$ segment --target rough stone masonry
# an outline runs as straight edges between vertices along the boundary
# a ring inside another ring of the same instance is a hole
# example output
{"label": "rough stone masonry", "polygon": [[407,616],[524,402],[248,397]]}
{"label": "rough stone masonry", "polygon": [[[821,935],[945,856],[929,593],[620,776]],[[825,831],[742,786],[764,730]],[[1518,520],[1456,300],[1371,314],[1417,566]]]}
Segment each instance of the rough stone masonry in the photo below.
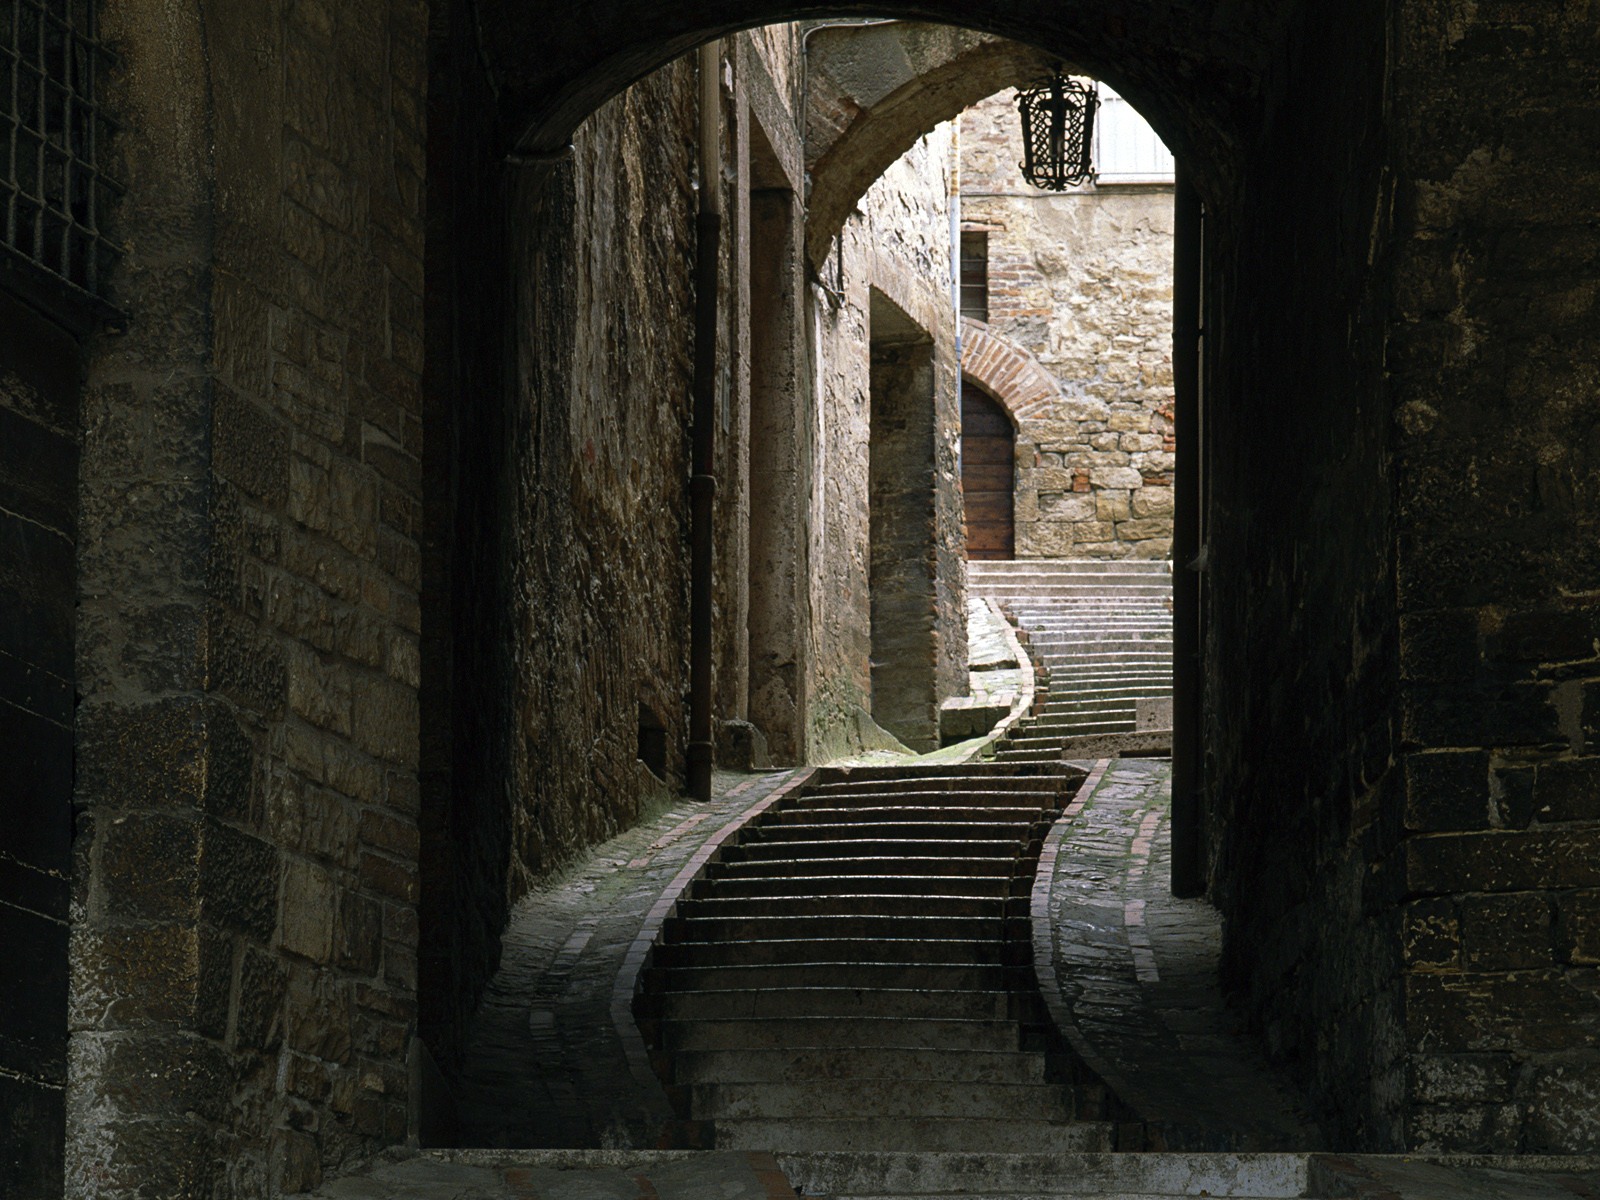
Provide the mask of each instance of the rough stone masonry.
{"label": "rough stone masonry", "polygon": [[[278,8],[131,0],[104,8],[113,171],[128,190],[107,221],[125,251],[106,291],[123,320],[106,326],[41,307],[53,326],[6,359],[1,501],[4,651],[8,796],[4,919],[39,934],[42,1006],[0,1045],[8,1130],[65,1131],[5,1158],[8,1189],[100,1197],[263,1196],[301,1191],[354,1157],[405,1137],[421,1046],[448,1067],[454,1026],[491,968],[508,897],[639,811],[641,703],[676,737],[685,693],[679,614],[687,591],[683,412],[692,339],[694,120],[685,51],[712,36],[797,15],[785,0],[551,8],[497,0],[300,0]],[[1600,489],[1592,396],[1600,365],[1595,298],[1600,8],[1573,0],[1357,0],[1353,3],[1005,0],[984,23],[1116,83],[1172,147],[1205,217],[1202,237],[1176,251],[1198,278],[1204,353],[1174,364],[1176,420],[1195,420],[1197,472],[1178,479],[1175,532],[1194,539],[1177,618],[1196,633],[1203,693],[1194,730],[1208,890],[1226,918],[1227,983],[1272,1054],[1295,1071],[1339,1144],[1371,1149],[1592,1150],[1600,1146],[1595,775]],[[865,184],[825,228],[806,228],[800,35],[791,30],[731,43],[724,130],[761,125],[804,246],[828,246]],[[934,85],[857,106],[884,165],[970,101],[936,39],[904,32]],[[736,551],[723,547],[722,629],[739,629]],[[808,502],[781,509],[808,557],[821,538]],[[832,16],[913,15],[892,0],[838,0]],[[747,135],[725,133],[722,183],[735,193]],[[738,381],[736,303],[718,369]],[[972,20],[970,6],[929,0],[914,15]],[[817,426],[808,407],[789,414],[802,452]],[[748,662],[722,669],[725,718]]]}

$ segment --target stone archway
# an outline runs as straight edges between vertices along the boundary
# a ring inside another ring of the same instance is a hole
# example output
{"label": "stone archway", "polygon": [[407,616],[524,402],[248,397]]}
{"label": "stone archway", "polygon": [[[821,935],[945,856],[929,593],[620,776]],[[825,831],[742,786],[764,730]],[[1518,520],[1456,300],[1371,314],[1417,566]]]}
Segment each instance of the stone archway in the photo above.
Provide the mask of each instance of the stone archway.
{"label": "stone archway", "polygon": [[1055,378],[1028,351],[989,329],[985,324],[970,318],[962,318],[962,374],[978,384],[1002,403],[1016,422],[1044,416],[1063,399]]}
{"label": "stone archway", "polygon": [[[943,23],[1037,48],[1048,62],[1064,62],[1108,80],[1142,112],[1180,158],[1202,146],[1197,177],[1205,187],[1221,183],[1254,133],[1260,107],[1252,100],[1272,69],[1274,48],[1284,35],[1290,14],[1280,5],[1257,3],[1230,9],[1222,18],[1196,13],[1191,0],[1113,0],[1097,5],[1056,3],[1052,0],[1011,0],[978,13],[960,0],[908,4],[898,0],[841,0],[827,4],[764,0],[727,0],[695,5],[611,4],[584,9],[581,19],[551,20],[547,12],[510,0],[479,0],[472,33],[498,103],[497,136],[506,149],[535,157],[559,150],[586,116],[624,88],[712,37],[776,22],[871,18]],[[952,40],[948,52],[926,61],[936,81],[953,56],[1017,54],[969,34]],[[900,67],[892,73],[920,90],[926,88]],[[1021,58],[1015,65],[1031,67],[1038,59]],[[893,87],[882,98],[903,95]]]}
{"label": "stone archway", "polygon": [[873,182],[918,136],[994,92],[1044,74],[1056,63],[1053,57],[1016,41],[949,26],[896,22],[871,26],[822,26],[811,33],[807,42],[806,168],[811,181],[808,203],[807,251],[812,264],[820,263],[833,236]]}
{"label": "stone archway", "polygon": [[[560,295],[563,266],[537,257],[526,226],[572,219],[571,178],[507,222],[507,196],[527,200],[541,173],[505,161],[559,150],[600,103],[711,37],[777,20],[859,16],[978,22],[1104,77],[1148,115],[1205,195],[1205,435],[1191,444],[1209,482],[1193,515],[1211,594],[1188,611],[1206,678],[1211,892],[1229,916],[1229,981],[1349,1135],[1370,1147],[1489,1145],[1507,1077],[1548,1130],[1594,1129],[1594,1105],[1569,1082],[1596,1061],[1582,1036],[1596,1009],[1546,932],[1580,919],[1569,892],[1540,891],[1557,868],[1591,888],[1593,825],[1503,826],[1535,785],[1574,805],[1588,757],[1574,707],[1592,670],[1587,596],[1596,573],[1591,414],[1581,403],[1597,363],[1580,221],[1600,190],[1580,139],[1560,136],[1593,116],[1592,19],[1571,5],[1449,14],[1441,3],[1157,0],[998,0],[980,13],[959,0],[716,0],[672,5],[616,0],[559,10],[515,0],[371,5],[359,21],[285,8],[201,22],[198,8],[140,2],[107,7],[121,58],[133,189],[118,220],[132,249],[118,291],[134,320],[103,344],[84,412],[85,461],[59,467],[83,511],[75,742],[84,918],[74,918],[73,1170],[106,1195],[213,1190],[254,1170],[293,1191],[317,1166],[403,1136],[417,941],[418,823],[417,648],[468,631],[524,646],[492,601],[493,571],[469,579],[457,624],[419,617],[419,530],[480,537],[494,500],[474,491],[507,376],[552,371],[549,355],[513,356],[490,320],[447,340],[451,295],[506,296],[517,254],[544,273],[526,284]],[[498,768],[500,733],[476,692],[450,711],[472,753]],[[423,839],[459,838],[467,867],[488,874],[495,854],[468,813]],[[1483,904],[1485,870],[1528,881],[1523,906]],[[1487,1038],[1505,1075],[1460,1073]],[[1415,1079],[1451,1079],[1431,1102]],[[435,501],[452,523],[418,521]]]}

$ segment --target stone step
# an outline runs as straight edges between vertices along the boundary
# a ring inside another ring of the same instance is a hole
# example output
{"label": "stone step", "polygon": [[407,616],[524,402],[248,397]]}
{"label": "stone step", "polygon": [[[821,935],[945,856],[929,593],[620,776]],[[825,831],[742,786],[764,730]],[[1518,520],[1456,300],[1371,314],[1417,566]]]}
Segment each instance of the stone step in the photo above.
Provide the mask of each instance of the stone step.
{"label": "stone step", "polygon": [[1064,669],[1079,671],[1092,670],[1103,676],[1113,678],[1125,674],[1136,678],[1152,674],[1170,674],[1173,658],[1170,648],[1147,643],[1155,648],[1147,652],[1116,654],[1102,654],[1097,651],[1062,653],[1047,648],[1036,650],[1034,657],[1034,667],[1052,671]]}
{"label": "stone step", "polygon": [[852,896],[712,897],[679,899],[675,915],[683,919],[746,916],[819,916],[906,917],[910,916],[1002,918],[1008,916],[1026,915],[1026,909],[1015,911],[1013,898],[877,894]]}
{"label": "stone step", "polygon": [[760,988],[770,989],[825,986],[870,990],[918,987],[946,991],[1003,991],[1013,985],[1032,984],[1031,968],[977,963],[946,964],[928,963],[918,964],[834,961],[785,964],[741,964],[707,967],[648,968],[649,990],[667,994],[691,991],[737,991]]}
{"label": "stone step", "polygon": [[1043,1055],[943,1047],[933,1050],[868,1051],[858,1047],[833,1049],[782,1049],[695,1052],[678,1055],[674,1062],[674,1079],[679,1083],[716,1082],[784,1082],[797,1078],[840,1080],[857,1079],[952,1082],[1039,1083],[1046,1081]]}
{"label": "stone step", "polygon": [[961,764],[927,766],[918,764],[826,766],[818,769],[815,785],[843,782],[871,782],[907,779],[932,780],[980,780],[997,778],[1084,778],[1084,773],[1073,769],[1057,772],[1028,772],[984,762],[972,762]]}
{"label": "stone step", "polygon": [[[790,964],[835,961],[909,963],[1031,965],[1032,947],[1024,932],[1013,938],[983,938],[888,935],[776,938],[748,943],[732,939],[662,941],[653,948],[651,961],[655,967]],[[1023,932],[1030,928],[1025,917],[1015,921]]]}
{"label": "stone step", "polygon": [[1072,600],[1111,606],[1122,604],[1134,606],[1156,602],[1169,602],[1172,592],[1170,582],[1131,580],[1100,583],[1086,579],[1081,582],[1039,580],[981,584],[973,591],[976,596],[1000,601],[1002,605],[1033,604],[1054,600]]}
{"label": "stone step", "polygon": [[1247,1200],[1291,1200],[1309,1192],[1309,1155],[1273,1153],[1227,1154],[1144,1153],[1100,1155],[1024,1153],[930,1154],[899,1151],[880,1153],[826,1152],[781,1154],[779,1165],[800,1194],[866,1200],[870,1197],[1079,1197],[1209,1197]]}
{"label": "stone step", "polygon": [[1141,629],[1105,630],[1079,628],[1061,636],[1043,635],[1029,639],[1028,650],[1031,659],[1036,663],[1042,657],[1070,657],[1109,648],[1119,653],[1144,654],[1172,654],[1172,643],[1170,630],[1155,631]]}
{"label": "stone step", "polygon": [[820,1017],[686,1019],[661,1022],[665,1043],[674,1051],[732,1051],[744,1048],[763,1049],[843,1048],[933,1050],[956,1046],[971,1050],[1016,1053],[1021,1052],[1021,1031],[1015,1022],[1004,1020],[967,1020],[948,1018],[892,1018],[861,1016],[830,1016]]}
{"label": "stone step", "polygon": [[998,585],[1019,580],[1119,580],[1172,583],[1169,571],[1145,569],[1142,565],[1107,564],[1099,567],[1028,567],[1006,570],[969,570],[966,577],[969,585]]}
{"label": "stone step", "polygon": [[1080,1122],[1061,1125],[1013,1117],[1002,1119],[954,1119],[933,1121],[911,1118],[854,1121],[838,1119],[720,1121],[716,1123],[716,1143],[719,1149],[765,1149],[779,1154],[801,1150],[839,1151],[908,1148],[932,1152],[965,1151],[999,1153],[1044,1149],[1060,1152],[1109,1151],[1112,1147],[1112,1127],[1103,1123]]}
{"label": "stone step", "polygon": [[969,560],[966,565],[969,573],[992,574],[1004,574],[1018,570],[1033,570],[1066,572],[1120,570],[1170,574],[1171,566],[1168,559],[1047,556],[1035,556],[1018,558]]}
{"label": "stone step", "polygon": [[905,777],[868,780],[841,780],[809,784],[799,798],[842,796],[865,794],[887,795],[908,792],[942,795],[954,792],[979,795],[1000,795],[1019,792],[1049,796],[1072,790],[1081,776],[994,774],[978,777],[934,777],[908,773]]}
{"label": "stone step", "polygon": [[1026,827],[1041,819],[1043,814],[1054,814],[1055,805],[978,805],[926,805],[922,803],[891,805],[881,801],[848,806],[784,806],[768,811],[762,829],[788,829],[795,826],[873,826],[887,822],[903,822],[907,824],[979,824],[995,829],[1011,826]]}
{"label": "stone step", "polygon": [[1171,637],[1173,630],[1170,614],[1162,607],[1143,611],[1108,611],[1097,609],[1070,609],[1058,604],[1052,604],[1052,616],[1047,618],[1042,614],[1013,610],[1012,617],[1025,636],[1020,639],[1025,647],[1032,648],[1036,638],[1046,640],[1057,638],[1108,635],[1121,633]]}
{"label": "stone step", "polygon": [[725,1120],[778,1120],[783,1118],[877,1120],[916,1118],[927,1121],[958,1119],[1001,1122],[1026,1112],[1028,1121],[1063,1125],[1075,1122],[1072,1100],[1066,1089],[1043,1083],[948,1082],[921,1080],[909,1088],[903,1078],[695,1084],[691,1091],[691,1110],[696,1118],[715,1120],[720,1131]]}
{"label": "stone step", "polygon": [[1024,733],[1008,738],[1003,744],[1009,747],[1027,749],[1039,745],[1052,744],[1059,745],[1064,738],[1102,734],[1130,732],[1136,728],[1133,718],[1125,720],[1086,721],[1072,724],[1045,724],[1029,727]]}
{"label": "stone step", "polygon": [[1140,702],[1143,697],[1131,696],[1105,697],[1096,693],[1084,692],[1065,696],[1047,696],[1045,703],[1032,713],[1031,720],[1054,719],[1075,716],[1085,716],[1091,719],[1122,718],[1134,719]]}
{"label": "stone step", "polygon": [[1123,672],[1139,673],[1162,669],[1170,672],[1173,657],[1171,646],[1152,642],[1144,644],[1147,649],[1127,651],[1103,650],[1098,649],[1063,651],[1046,646],[1034,650],[1034,665],[1048,668],[1063,666],[1076,668],[1093,667],[1112,674]]}
{"label": "stone step", "polygon": [[[832,836],[895,840],[931,838],[935,839],[990,838],[1001,823],[981,820],[954,820],[928,821],[875,819],[870,822],[800,823],[762,826],[750,835],[763,841],[794,840],[824,840]],[[1030,822],[1004,823],[1016,830],[1019,840],[1043,826],[1047,831],[1052,819]]]}
{"label": "stone step", "polygon": [[[851,916],[847,912],[822,916],[807,915],[710,918],[668,918],[663,927],[669,941],[744,943],[806,939],[820,942],[839,938],[930,939],[964,940],[974,944],[989,940],[1003,940],[1010,934],[1026,940],[1030,933],[1025,922],[1017,929],[1013,918]],[[911,886],[899,894],[918,895],[926,894]],[[867,955],[863,961],[881,961],[878,955]],[[894,883],[906,883],[904,876]]]}
{"label": "stone step", "polygon": [[954,800],[965,806],[1032,807],[1044,808],[1054,806],[1072,790],[1045,787],[1015,788],[995,788],[988,785],[960,788],[930,788],[916,785],[916,781],[907,781],[904,786],[892,787],[885,783],[858,786],[849,790],[833,788],[810,791],[783,801],[778,810],[838,807],[856,808],[878,804],[918,803],[930,806],[949,806]]}
{"label": "stone step", "polygon": [[871,894],[973,896],[1005,897],[1031,884],[1031,874],[1007,873],[992,875],[932,875],[928,874],[864,875],[845,874],[767,877],[718,876],[695,881],[691,886],[691,895],[697,898],[713,895],[747,897],[801,895],[858,895]]}
{"label": "stone step", "polygon": [[[898,875],[947,878],[966,877],[1009,877],[1019,873],[1013,866],[1015,859],[990,856],[922,856],[918,855],[868,856],[854,852],[853,846],[842,846],[833,856],[756,859],[726,859],[708,867],[708,878],[717,881],[737,881],[756,878],[809,880],[813,877],[870,876],[880,883]],[[786,847],[794,843],[777,843]]]}
{"label": "stone step", "polygon": [[914,988],[876,989],[822,986],[818,987],[736,989],[661,993],[647,1009],[667,1021],[749,1018],[795,1019],[864,1017],[898,1019],[937,1019],[979,1021],[1004,1021],[1018,1017],[1019,1007],[1013,994],[1003,991],[962,991]]}
{"label": "stone step", "polygon": [[[1079,683],[1069,680],[1055,683],[1046,690],[1045,707],[1066,702],[1074,702],[1086,698],[1099,698],[1109,702],[1122,702],[1129,703],[1149,696],[1151,681],[1131,682],[1124,684],[1099,684]],[[1161,681],[1170,684],[1169,680]]]}
{"label": "stone step", "polygon": [[808,858],[830,859],[842,857],[891,857],[902,859],[917,857],[953,857],[1014,859],[1024,844],[1015,840],[911,839],[853,839],[815,840],[751,841],[725,848],[722,853],[722,863]]}
{"label": "stone step", "polygon": [[1081,696],[1076,696],[1069,702],[1060,701],[1048,702],[1038,713],[1039,717],[1058,713],[1132,715],[1136,710],[1136,697],[1105,697],[1086,693]]}

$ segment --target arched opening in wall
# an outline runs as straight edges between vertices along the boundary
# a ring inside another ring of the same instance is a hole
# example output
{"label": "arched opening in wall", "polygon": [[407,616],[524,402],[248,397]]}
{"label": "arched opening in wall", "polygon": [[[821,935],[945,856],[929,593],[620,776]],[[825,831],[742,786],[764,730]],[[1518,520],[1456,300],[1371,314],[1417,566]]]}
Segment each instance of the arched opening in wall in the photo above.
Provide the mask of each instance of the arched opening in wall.
{"label": "arched opening in wall", "polygon": [[1015,429],[1004,407],[979,386],[963,378],[961,392],[961,480],[966,529],[966,552],[968,560],[1010,560],[1015,553],[1014,486]]}
{"label": "arched opening in wall", "polygon": [[[485,164],[508,175],[505,255],[479,246],[465,190],[440,188],[459,219],[453,269],[463,278],[498,276],[511,313],[502,326],[444,311],[432,327],[448,333],[432,360],[492,379],[494,363],[510,363],[503,415],[453,405],[457,577],[482,585],[460,591],[449,647],[456,679],[452,836],[424,850],[440,861],[426,873],[457,910],[425,913],[425,956],[436,990],[429,1039],[458,1083],[471,1058],[467,1017],[506,912],[531,884],[637,820],[659,784],[680,792],[689,713],[633,699],[641,667],[656,698],[696,690],[690,595],[698,588],[699,503],[710,506],[715,532],[707,555],[714,647],[708,670],[720,762],[764,742],[778,762],[817,761],[878,747],[937,749],[940,701],[967,688],[961,488],[966,483],[974,558],[1014,553],[1011,468],[1015,435],[1001,405],[979,386],[961,397],[958,261],[975,243],[952,218],[960,149],[954,118],[998,84],[1044,70],[1040,52],[987,35],[934,27],[820,25],[764,28],[723,42],[709,59],[678,58],[613,95],[573,131],[572,146]],[[845,102],[864,61],[899,64],[866,105]],[[1007,271],[990,274],[990,320],[1003,318]],[[481,865],[499,853],[509,862],[504,890]],[[485,543],[507,555],[473,563]]]}
{"label": "arched opening in wall", "polygon": [[[959,421],[927,430],[896,402],[929,379],[939,389],[941,347],[915,298],[852,273],[839,247],[851,210],[871,183],[938,118],[948,119],[986,93],[965,94],[951,81],[972,78],[967,50],[952,55],[935,88],[915,68],[927,35],[916,30],[885,60],[872,49],[900,32],[869,25],[859,46],[839,46],[841,64],[900,60],[911,65],[865,107],[817,85],[823,45],[847,40],[839,30],[759,30],[726,40],[706,70],[670,56],[727,29],[698,27],[695,16],[633,12],[636,19],[679,23],[659,46],[645,33],[593,53],[577,38],[563,75],[492,50],[501,102],[528,118],[509,158],[506,288],[511,309],[481,378],[508,362],[510,401],[493,427],[503,490],[482,512],[514,494],[528,511],[499,516],[499,547],[517,543],[517,521],[540,516],[538,549],[506,568],[515,671],[499,674],[541,683],[508,703],[501,797],[540,788],[541,805],[511,814],[511,893],[634,817],[610,763],[612,711],[604,703],[619,658],[642,663],[666,681],[657,694],[682,694],[685,681],[684,481],[716,478],[716,527],[748,536],[713,549],[713,608],[732,635],[712,666],[718,719],[753,721],[763,680],[788,678],[773,713],[791,703],[798,756],[819,758],[840,726],[864,727],[881,711],[880,644],[925,619],[877,621],[873,597],[889,574],[915,559],[930,569],[932,605],[952,603],[940,556],[961,558],[959,522],[923,508],[916,553],[877,554],[900,534],[891,516],[913,479],[882,457],[905,432],[953,482]],[[1236,86],[1221,73],[1200,83],[1140,28],[1137,52],[1120,43],[1128,24],[1076,28],[1080,15],[1053,5],[1047,58],[1106,65],[1191,142],[1214,135],[1218,151],[1203,167],[1208,185],[1226,196],[1240,137],[1231,102],[1202,94]],[[792,268],[803,281],[801,387],[785,387],[781,351],[763,347],[755,326],[795,307],[757,282]],[[784,585],[757,602],[776,574],[755,564],[754,543],[792,528],[797,597]],[[817,350],[829,325],[868,350],[866,371],[843,382]],[[707,462],[689,458],[688,445],[704,425],[687,398],[709,379],[718,445]],[[793,604],[795,640],[757,668],[763,621]],[[1136,518],[1091,495],[1092,512],[1058,513],[1063,522],[1101,527]],[[1153,434],[1108,418],[1091,435],[1116,435],[1095,454],[1132,454],[1122,436]],[[707,111],[716,113],[709,170],[694,162]],[[701,206],[708,191],[724,199],[720,241]],[[856,402],[826,410],[812,402],[832,382]],[[690,324],[712,288],[734,304]],[[822,629],[834,604],[872,617]],[[662,712],[673,746],[686,738],[684,714]],[[935,262],[948,267],[960,226],[948,227]],[[586,767],[556,758],[574,743],[592,747]],[[864,543],[834,539],[851,521],[870,530]],[[804,259],[793,263],[782,250],[802,226]],[[956,312],[948,276],[936,284],[951,323]],[[501,171],[503,142],[486,153],[487,171]],[[472,654],[488,660],[505,651],[487,639]],[[848,442],[854,452],[819,455],[819,447]],[[881,77],[842,69],[836,82]],[[828,441],[843,428],[872,436]],[[1136,470],[1128,463],[1098,462],[1095,469]]]}

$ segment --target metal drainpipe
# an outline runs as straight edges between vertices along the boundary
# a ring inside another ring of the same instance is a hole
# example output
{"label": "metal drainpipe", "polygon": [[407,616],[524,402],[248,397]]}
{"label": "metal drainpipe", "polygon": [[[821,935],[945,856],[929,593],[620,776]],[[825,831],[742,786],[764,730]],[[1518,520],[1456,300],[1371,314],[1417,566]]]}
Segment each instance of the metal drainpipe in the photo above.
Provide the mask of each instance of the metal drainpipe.
{"label": "metal drainpipe", "polygon": [[712,713],[716,376],[721,209],[720,39],[700,47],[698,58],[699,86],[699,193],[695,277],[695,329],[690,496],[691,514],[690,708],[686,769],[689,796],[700,801],[710,800],[714,754]]}

